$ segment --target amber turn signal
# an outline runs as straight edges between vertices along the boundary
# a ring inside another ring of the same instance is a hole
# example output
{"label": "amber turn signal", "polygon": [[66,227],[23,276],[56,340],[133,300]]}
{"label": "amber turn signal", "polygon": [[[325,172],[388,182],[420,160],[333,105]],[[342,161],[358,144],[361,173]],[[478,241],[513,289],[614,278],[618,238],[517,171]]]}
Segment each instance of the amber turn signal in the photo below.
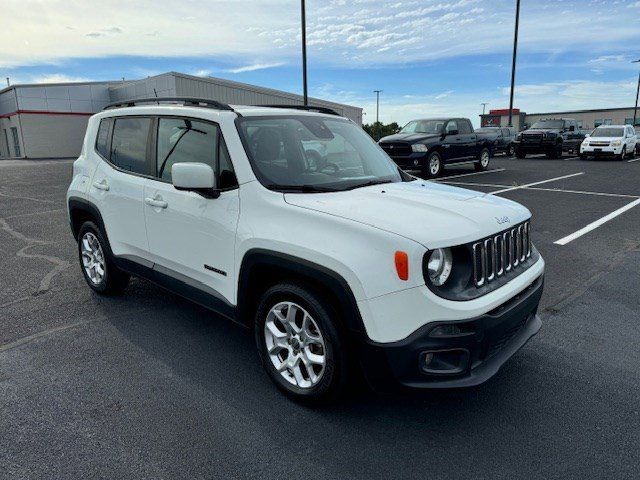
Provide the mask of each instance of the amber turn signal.
{"label": "amber turn signal", "polygon": [[402,281],[407,281],[409,277],[409,273],[408,256],[406,252],[400,251],[395,251],[395,265],[396,269],[399,279],[404,280]]}

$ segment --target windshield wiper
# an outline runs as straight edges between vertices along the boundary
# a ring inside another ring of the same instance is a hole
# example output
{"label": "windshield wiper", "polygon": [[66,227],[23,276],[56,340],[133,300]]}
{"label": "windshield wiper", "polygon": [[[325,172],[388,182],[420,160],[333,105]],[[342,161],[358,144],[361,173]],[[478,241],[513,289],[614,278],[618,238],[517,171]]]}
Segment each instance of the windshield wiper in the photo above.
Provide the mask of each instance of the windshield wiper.
{"label": "windshield wiper", "polygon": [[375,180],[371,180],[364,183],[358,184],[357,184],[346,189],[346,190],[350,190],[365,187],[377,185],[382,184],[393,183],[393,181],[391,180],[381,180],[377,179]]}
{"label": "windshield wiper", "polygon": [[270,184],[265,187],[271,190],[282,190],[294,192],[312,193],[327,192],[333,192],[338,191],[334,188],[306,184],[302,185],[288,185],[274,184]]}

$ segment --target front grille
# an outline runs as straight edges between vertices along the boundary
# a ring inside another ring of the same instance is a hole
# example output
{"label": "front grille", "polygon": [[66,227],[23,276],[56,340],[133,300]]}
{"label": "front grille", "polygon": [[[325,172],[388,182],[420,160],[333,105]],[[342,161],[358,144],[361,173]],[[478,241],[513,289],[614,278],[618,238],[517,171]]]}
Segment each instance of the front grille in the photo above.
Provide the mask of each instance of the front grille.
{"label": "front grille", "polygon": [[531,256],[532,248],[530,234],[530,222],[527,221],[501,233],[477,242],[473,244],[472,249],[473,257],[474,283],[476,287],[481,287],[499,278],[517,268]]}
{"label": "front grille", "polygon": [[403,142],[387,142],[385,143],[380,143],[380,146],[389,156],[394,157],[409,156],[412,152],[410,144]]}
{"label": "front grille", "polygon": [[606,141],[600,141],[596,142],[590,142],[589,145],[593,147],[606,147],[610,146],[610,142]]}
{"label": "front grille", "polygon": [[524,143],[539,143],[543,140],[543,135],[541,134],[526,134],[528,135],[523,135],[522,139]]}

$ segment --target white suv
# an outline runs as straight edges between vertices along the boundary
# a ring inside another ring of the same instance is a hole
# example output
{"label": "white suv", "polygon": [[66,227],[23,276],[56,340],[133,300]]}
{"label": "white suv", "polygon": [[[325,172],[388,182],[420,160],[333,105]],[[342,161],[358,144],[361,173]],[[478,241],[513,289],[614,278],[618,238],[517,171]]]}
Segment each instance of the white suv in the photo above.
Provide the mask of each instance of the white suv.
{"label": "white suv", "polygon": [[542,326],[537,311],[543,287],[544,261],[530,241],[530,212],[518,204],[502,198],[417,179],[401,171],[358,125],[327,110],[302,108],[236,107],[198,99],[149,99],[112,106],[90,118],[82,152],[75,164],[67,198],[71,227],[78,244],[81,269],[90,288],[104,295],[123,291],[131,275],[144,277],[252,329],[264,368],[276,385],[297,400],[324,401],[343,391],[351,375],[363,373],[370,385],[383,390],[473,386],[490,378]]}
{"label": "white suv", "polygon": [[629,125],[604,125],[596,128],[582,143],[580,149],[580,156],[583,160],[589,157],[611,157],[619,160],[623,160],[628,156],[635,156],[638,141],[636,132],[633,126]]}

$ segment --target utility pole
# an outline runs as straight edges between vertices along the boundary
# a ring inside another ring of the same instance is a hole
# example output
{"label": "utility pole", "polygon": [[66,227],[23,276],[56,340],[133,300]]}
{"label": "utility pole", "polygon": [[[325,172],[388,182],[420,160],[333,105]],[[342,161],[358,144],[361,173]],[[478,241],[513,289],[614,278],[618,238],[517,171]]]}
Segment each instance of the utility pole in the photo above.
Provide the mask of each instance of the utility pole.
{"label": "utility pole", "polygon": [[517,52],[518,32],[519,24],[520,4],[520,0],[516,0],[516,16],[515,23],[514,40],[512,62],[511,84],[510,95],[509,115],[508,122],[508,126],[511,127],[513,126],[512,122],[513,104],[514,94],[515,78],[516,64]]}
{"label": "utility pole", "polygon": [[[638,103],[640,95],[640,72],[638,78],[638,83],[634,113],[633,126],[635,127],[637,123],[637,117]],[[640,59],[638,60],[631,62],[633,63],[640,63]]]}
{"label": "utility pole", "polygon": [[485,115],[485,108],[487,104],[488,106],[488,102],[485,102],[481,103],[481,104],[483,108],[482,115]]}
{"label": "utility pole", "polygon": [[379,140],[379,131],[380,126],[379,121],[379,97],[382,90],[375,90],[373,91],[376,95],[376,135],[378,138],[375,140]]}
{"label": "utility pole", "polygon": [[7,87],[10,87],[10,78],[8,77],[6,77]]}
{"label": "utility pole", "polygon": [[305,106],[308,105],[307,75],[307,62],[306,39],[306,21],[305,0],[301,0],[301,18],[302,40],[302,53],[303,75],[303,102]]}

